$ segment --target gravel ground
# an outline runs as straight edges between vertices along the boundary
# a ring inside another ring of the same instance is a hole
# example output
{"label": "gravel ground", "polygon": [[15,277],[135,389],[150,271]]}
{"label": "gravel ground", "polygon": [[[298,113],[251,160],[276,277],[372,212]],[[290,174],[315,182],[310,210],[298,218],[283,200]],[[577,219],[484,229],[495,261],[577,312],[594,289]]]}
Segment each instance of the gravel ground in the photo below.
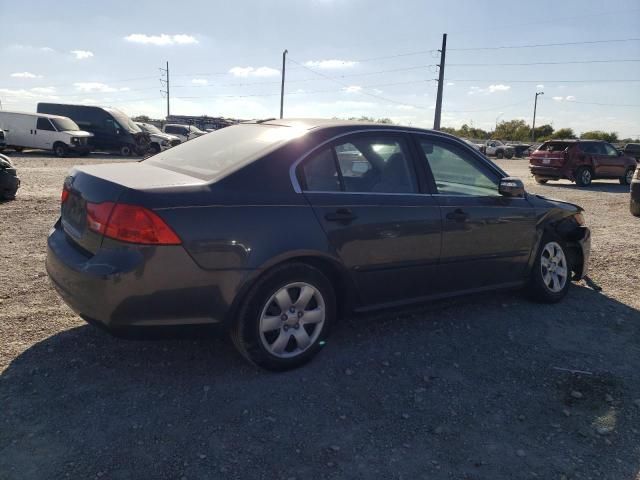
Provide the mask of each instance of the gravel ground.
{"label": "gravel ground", "polygon": [[582,282],[574,285],[565,301],[557,305],[533,305],[518,292],[486,294],[343,320],[322,352],[309,366],[284,374],[265,373],[246,364],[218,331],[198,331],[175,338],[120,340],[85,324],[60,301],[49,284],[44,267],[46,234],[58,215],[59,194],[65,173],[72,164],[117,161],[113,156],[60,160],[29,152],[14,158],[24,184],[16,201],[0,205],[0,479],[100,478],[117,479],[144,478],[249,478],[562,479],[640,479],[640,297],[637,292],[640,269],[640,221],[628,213],[628,189],[613,182],[600,182],[581,190],[566,181],[539,187],[528,176],[526,160],[506,160],[497,162],[511,174],[525,179],[528,190],[583,205],[593,233],[591,279],[604,290],[597,292]]}

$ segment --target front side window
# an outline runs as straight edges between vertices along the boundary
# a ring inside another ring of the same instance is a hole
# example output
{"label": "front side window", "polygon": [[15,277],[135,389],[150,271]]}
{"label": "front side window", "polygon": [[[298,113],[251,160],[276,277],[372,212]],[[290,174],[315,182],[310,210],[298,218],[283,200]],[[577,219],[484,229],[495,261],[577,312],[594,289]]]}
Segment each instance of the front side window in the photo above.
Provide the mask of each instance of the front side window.
{"label": "front side window", "polygon": [[420,144],[425,160],[429,166],[435,181],[438,193],[446,195],[495,196],[499,195],[498,189],[499,179],[497,175],[490,171],[468,152],[448,144],[421,139]]}
{"label": "front side window", "polygon": [[616,157],[618,156],[618,153],[616,149],[611,145],[607,143],[605,143],[601,145],[603,145],[605,152],[605,154],[609,156]]}
{"label": "front side window", "polygon": [[40,117],[37,120],[37,130],[51,131],[55,131],[49,119]]}

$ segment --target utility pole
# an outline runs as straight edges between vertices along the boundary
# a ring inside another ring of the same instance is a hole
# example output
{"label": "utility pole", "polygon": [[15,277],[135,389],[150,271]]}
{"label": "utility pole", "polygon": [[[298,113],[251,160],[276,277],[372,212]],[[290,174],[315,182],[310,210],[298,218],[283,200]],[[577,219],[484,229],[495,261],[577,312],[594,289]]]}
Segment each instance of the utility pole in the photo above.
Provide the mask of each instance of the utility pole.
{"label": "utility pole", "polygon": [[286,56],[288,52],[289,51],[285,49],[283,52],[282,57],[282,66],[281,77],[282,75],[281,83],[281,87],[280,110],[280,119],[284,118],[283,117],[283,110],[284,92],[285,78],[286,60]]}
{"label": "utility pole", "polygon": [[434,126],[434,130],[440,130],[442,101],[443,91],[444,76],[445,64],[446,46],[447,34],[445,33],[442,40],[442,47],[440,51],[441,55],[440,59],[439,70],[438,86],[436,104],[435,109]]}
{"label": "utility pole", "polygon": [[532,137],[532,143],[536,142],[535,141],[535,125],[536,117],[537,103],[537,99],[539,95],[544,95],[544,92],[536,92],[535,95],[534,106],[533,121],[532,130],[532,134],[531,139]]}
{"label": "utility pole", "polygon": [[166,87],[166,90],[161,90],[160,93],[166,95],[167,113],[167,118],[170,114],[170,83],[169,64],[167,60],[166,65],[166,69],[160,68],[161,73],[165,77],[160,79],[161,84]]}

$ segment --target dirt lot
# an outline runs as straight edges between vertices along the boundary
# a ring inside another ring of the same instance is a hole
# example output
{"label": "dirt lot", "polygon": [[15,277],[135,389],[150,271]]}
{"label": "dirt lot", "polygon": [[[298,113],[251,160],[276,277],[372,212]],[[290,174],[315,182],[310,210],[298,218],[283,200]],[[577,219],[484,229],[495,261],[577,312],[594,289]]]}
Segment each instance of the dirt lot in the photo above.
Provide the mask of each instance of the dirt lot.
{"label": "dirt lot", "polygon": [[640,221],[628,213],[628,189],[613,182],[599,182],[584,190],[566,182],[538,186],[528,177],[526,160],[499,161],[509,173],[526,179],[528,190],[583,205],[593,232],[592,280],[604,289],[600,293],[579,282],[563,303],[554,306],[532,304],[518,292],[487,294],[410,309],[345,320],[335,331],[325,350],[310,365],[288,374],[269,374],[248,366],[218,332],[199,333],[177,339],[122,340],[86,325],[60,301],[48,283],[44,267],[46,234],[58,215],[59,194],[66,171],[74,163],[114,161],[114,157],[58,160],[33,153],[14,157],[24,184],[16,201],[0,205],[0,479],[81,478],[125,479],[136,478],[248,478],[563,479],[640,479]]}

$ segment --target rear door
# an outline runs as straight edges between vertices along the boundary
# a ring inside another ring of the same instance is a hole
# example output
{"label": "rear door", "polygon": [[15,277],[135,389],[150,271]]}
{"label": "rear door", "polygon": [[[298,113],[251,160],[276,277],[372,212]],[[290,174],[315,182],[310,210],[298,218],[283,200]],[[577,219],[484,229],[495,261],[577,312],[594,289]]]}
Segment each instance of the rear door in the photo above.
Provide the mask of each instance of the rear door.
{"label": "rear door", "polygon": [[604,142],[599,144],[600,153],[604,171],[606,172],[606,176],[616,178],[622,177],[624,175],[626,167],[625,163],[622,159],[617,150],[609,143]]}
{"label": "rear door", "polygon": [[362,302],[367,305],[390,304],[439,293],[439,282],[436,276],[441,244],[441,225],[440,210],[432,195],[421,192],[415,168],[413,150],[408,138],[396,132],[379,131],[345,136],[315,151],[298,166],[298,175],[304,192],[336,253],[349,270],[359,290]]}
{"label": "rear door", "polygon": [[527,263],[534,243],[536,218],[534,209],[525,198],[504,197],[498,193],[498,185],[502,175],[486,160],[469,148],[451,140],[426,134],[416,136],[424,166],[432,180],[433,187],[437,193],[435,197],[441,208],[443,231],[441,258],[438,277],[442,280],[442,286],[448,293],[479,289],[495,285],[504,285],[520,282],[524,279]]}

